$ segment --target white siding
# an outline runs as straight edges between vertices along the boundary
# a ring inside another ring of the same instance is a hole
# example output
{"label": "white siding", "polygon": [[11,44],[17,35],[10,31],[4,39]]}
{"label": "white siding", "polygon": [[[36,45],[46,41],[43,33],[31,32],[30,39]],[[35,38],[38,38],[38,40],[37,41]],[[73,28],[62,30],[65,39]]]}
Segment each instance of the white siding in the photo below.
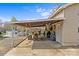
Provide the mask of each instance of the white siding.
{"label": "white siding", "polygon": [[79,4],[74,4],[76,5],[73,5],[69,7],[68,7],[64,10],[65,14],[64,12],[65,16],[65,18],[66,18],[63,23],[65,23],[63,25],[62,38],[63,39],[62,42],[63,45],[69,45],[67,46],[72,45],[78,45],[78,25],[79,15],[78,17],[79,9]]}
{"label": "white siding", "polygon": [[62,23],[60,22],[56,24],[56,41],[60,43],[61,43],[62,39]]}

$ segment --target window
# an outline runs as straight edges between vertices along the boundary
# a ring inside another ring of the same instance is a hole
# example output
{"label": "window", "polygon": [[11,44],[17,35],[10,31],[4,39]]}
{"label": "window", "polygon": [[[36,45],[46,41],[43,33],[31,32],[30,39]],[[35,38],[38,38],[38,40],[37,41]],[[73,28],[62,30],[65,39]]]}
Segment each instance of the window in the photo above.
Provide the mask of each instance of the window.
{"label": "window", "polygon": [[79,26],[78,28],[78,34],[79,32]]}

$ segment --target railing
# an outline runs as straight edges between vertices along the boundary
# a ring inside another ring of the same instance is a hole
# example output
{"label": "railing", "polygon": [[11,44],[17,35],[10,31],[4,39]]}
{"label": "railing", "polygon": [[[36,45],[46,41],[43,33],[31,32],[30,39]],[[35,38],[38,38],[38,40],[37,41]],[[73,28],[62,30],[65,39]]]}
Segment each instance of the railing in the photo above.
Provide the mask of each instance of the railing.
{"label": "railing", "polygon": [[5,54],[10,50],[15,47],[19,44],[26,39],[26,36],[16,36],[18,37],[14,37],[4,38],[4,39],[0,41],[0,55],[4,55]]}

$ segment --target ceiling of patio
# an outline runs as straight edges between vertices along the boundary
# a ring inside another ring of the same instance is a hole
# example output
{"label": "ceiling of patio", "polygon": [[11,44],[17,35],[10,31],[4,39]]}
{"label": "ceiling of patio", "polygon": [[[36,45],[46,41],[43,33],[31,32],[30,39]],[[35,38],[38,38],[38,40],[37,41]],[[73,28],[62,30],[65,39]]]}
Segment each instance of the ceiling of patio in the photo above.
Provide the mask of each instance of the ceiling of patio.
{"label": "ceiling of patio", "polygon": [[12,24],[16,25],[28,27],[42,27],[47,25],[45,24],[50,24],[48,23],[53,24],[64,20],[62,19],[60,19],[56,20],[58,19],[55,19],[51,20],[36,20],[32,21],[34,20],[30,21],[20,22],[15,22]]}

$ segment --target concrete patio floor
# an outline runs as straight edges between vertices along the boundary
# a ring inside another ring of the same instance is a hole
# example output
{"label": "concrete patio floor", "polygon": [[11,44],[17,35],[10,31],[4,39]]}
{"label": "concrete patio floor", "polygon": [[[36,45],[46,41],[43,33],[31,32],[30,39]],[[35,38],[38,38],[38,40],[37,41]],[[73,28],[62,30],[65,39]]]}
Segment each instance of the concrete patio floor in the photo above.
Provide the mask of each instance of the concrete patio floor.
{"label": "concrete patio floor", "polygon": [[39,41],[27,40],[27,39],[24,41],[16,47],[11,50],[6,54],[4,55],[7,56],[64,56],[68,55],[66,56],[75,55],[79,55],[79,48],[77,47],[78,48],[72,47],[70,47],[62,48],[60,44],[59,43],[47,40],[43,41]]}

